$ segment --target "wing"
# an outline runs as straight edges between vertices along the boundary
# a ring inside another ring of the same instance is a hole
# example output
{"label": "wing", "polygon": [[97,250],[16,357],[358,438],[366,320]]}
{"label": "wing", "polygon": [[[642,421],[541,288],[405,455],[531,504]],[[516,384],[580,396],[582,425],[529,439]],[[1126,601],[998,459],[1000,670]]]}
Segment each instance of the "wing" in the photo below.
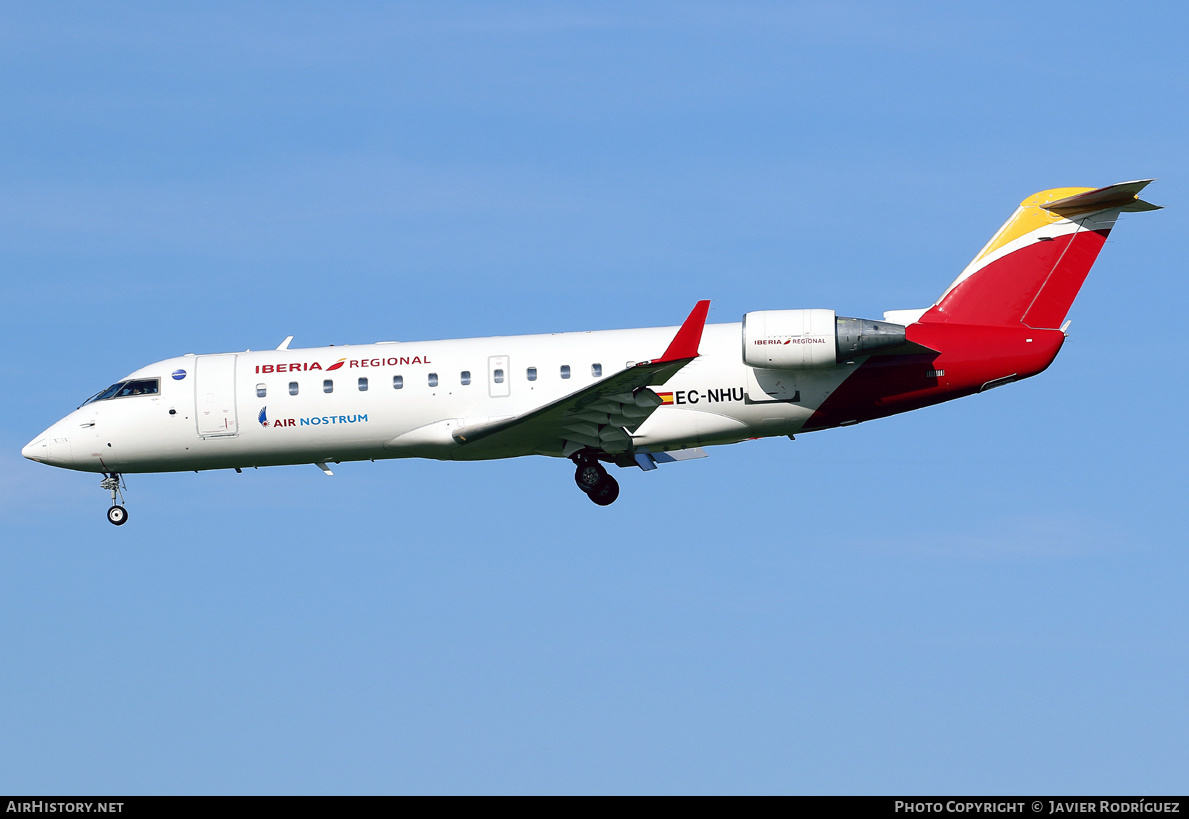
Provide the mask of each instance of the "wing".
{"label": "wing", "polygon": [[564,458],[586,448],[614,456],[631,451],[631,433],[636,431],[663,401],[650,387],[663,384],[683,367],[698,356],[698,348],[708,312],[709,300],[697,303],[661,357],[622,369],[587,387],[517,417],[463,427],[452,432],[454,440],[467,446],[479,444],[499,448],[526,444],[542,454],[561,454]]}

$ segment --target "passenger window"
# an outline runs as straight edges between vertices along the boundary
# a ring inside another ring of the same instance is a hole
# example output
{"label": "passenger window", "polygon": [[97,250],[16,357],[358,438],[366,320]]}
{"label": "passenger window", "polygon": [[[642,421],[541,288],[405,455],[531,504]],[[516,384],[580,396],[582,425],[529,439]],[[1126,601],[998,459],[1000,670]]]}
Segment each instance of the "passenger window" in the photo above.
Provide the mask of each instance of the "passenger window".
{"label": "passenger window", "polygon": [[256,385],[256,393],[257,397],[262,398],[266,397],[267,392],[267,388],[265,384],[261,383]]}
{"label": "passenger window", "polygon": [[602,365],[599,363],[595,363],[591,365],[591,372],[592,376],[598,378],[602,376]]}
{"label": "passenger window", "polygon": [[368,377],[360,377],[358,380],[358,391],[368,391]]}
{"label": "passenger window", "polygon": [[395,375],[393,378],[393,389],[403,389],[403,376],[399,375]]}
{"label": "passenger window", "polygon": [[533,367],[529,367],[526,372],[527,380],[531,381],[535,381],[537,378],[537,368]]}
{"label": "passenger window", "polygon": [[328,394],[333,392],[333,380],[329,379],[325,379],[323,383],[323,387],[324,393],[328,393]]}
{"label": "passenger window", "polygon": [[560,374],[562,379],[569,379],[571,374],[571,369],[569,365],[562,365],[560,369]]}
{"label": "passenger window", "polygon": [[299,389],[298,382],[289,382],[288,388],[290,396],[295,396],[299,394]]}
{"label": "passenger window", "polygon": [[438,387],[438,373],[428,373],[428,385],[431,387]]}
{"label": "passenger window", "polygon": [[495,369],[493,372],[493,381],[498,384],[502,384],[505,378],[505,374],[503,369]]}
{"label": "passenger window", "polygon": [[471,375],[470,371],[462,371],[460,375],[460,380],[462,385],[469,385],[471,382]]}

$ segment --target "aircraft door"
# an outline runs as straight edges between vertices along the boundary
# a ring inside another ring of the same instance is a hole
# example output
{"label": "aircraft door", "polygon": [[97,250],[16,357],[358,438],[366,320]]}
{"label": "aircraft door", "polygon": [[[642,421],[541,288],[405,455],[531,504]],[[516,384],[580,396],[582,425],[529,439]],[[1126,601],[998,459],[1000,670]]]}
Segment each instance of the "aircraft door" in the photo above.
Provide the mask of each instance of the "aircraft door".
{"label": "aircraft door", "polygon": [[510,369],[508,356],[490,356],[489,361],[489,393],[491,397],[506,397],[510,395]]}
{"label": "aircraft door", "polygon": [[237,354],[197,356],[195,370],[195,389],[197,432],[200,437],[230,437],[238,435],[235,388],[235,371]]}

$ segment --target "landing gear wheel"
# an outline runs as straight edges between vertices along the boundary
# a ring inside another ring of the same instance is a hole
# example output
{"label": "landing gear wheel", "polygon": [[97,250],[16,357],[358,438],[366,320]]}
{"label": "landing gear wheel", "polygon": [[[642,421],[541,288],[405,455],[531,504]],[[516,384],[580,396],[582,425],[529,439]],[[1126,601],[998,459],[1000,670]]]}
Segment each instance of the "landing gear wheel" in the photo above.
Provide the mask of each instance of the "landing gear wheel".
{"label": "landing gear wheel", "polygon": [[119,473],[103,473],[104,477],[99,484],[101,488],[111,492],[111,506],[108,511],[107,515],[109,522],[118,526],[122,525],[127,521],[128,513],[119,503],[124,502],[121,487],[122,481]]}
{"label": "landing gear wheel", "polygon": [[604,479],[593,489],[588,492],[589,497],[596,505],[603,506],[607,506],[614,502],[619,496],[620,488],[617,481],[609,475],[605,474]]}
{"label": "landing gear wheel", "polygon": [[583,461],[578,463],[575,474],[575,482],[581,490],[589,494],[599,487],[601,483],[609,478],[607,472],[598,462],[590,461]]}

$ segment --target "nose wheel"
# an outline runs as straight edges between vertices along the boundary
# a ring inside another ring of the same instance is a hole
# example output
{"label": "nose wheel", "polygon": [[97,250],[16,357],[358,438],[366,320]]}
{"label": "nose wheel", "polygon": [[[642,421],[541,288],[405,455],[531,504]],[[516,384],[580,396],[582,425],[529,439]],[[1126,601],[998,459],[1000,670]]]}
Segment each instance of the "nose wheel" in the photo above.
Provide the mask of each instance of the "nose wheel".
{"label": "nose wheel", "polygon": [[599,462],[587,459],[576,459],[575,481],[578,486],[596,505],[605,506],[610,505],[618,498],[620,490],[618,483]]}
{"label": "nose wheel", "polygon": [[101,488],[111,491],[111,506],[107,513],[108,521],[114,525],[122,525],[128,520],[128,514],[125,508],[116,501],[123,502],[122,490],[123,486],[120,473],[106,473],[100,484]]}

